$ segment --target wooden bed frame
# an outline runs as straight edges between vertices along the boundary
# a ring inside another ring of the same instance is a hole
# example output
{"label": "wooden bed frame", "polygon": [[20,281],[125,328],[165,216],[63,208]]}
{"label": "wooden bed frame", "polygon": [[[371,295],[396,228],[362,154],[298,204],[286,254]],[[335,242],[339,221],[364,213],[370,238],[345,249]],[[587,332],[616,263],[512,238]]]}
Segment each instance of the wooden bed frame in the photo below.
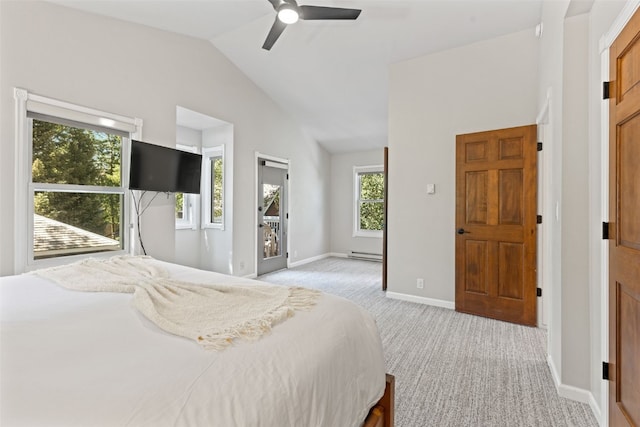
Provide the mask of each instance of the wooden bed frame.
{"label": "wooden bed frame", "polygon": [[394,427],[395,393],[395,377],[390,374],[386,374],[386,385],[384,394],[380,400],[373,406],[364,422],[363,427]]}

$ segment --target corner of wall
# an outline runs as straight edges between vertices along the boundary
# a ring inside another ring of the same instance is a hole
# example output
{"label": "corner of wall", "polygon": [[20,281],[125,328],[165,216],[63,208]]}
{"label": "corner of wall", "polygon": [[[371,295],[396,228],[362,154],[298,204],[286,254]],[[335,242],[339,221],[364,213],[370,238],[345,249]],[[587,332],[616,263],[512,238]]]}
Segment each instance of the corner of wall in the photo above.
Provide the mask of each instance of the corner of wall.
{"label": "corner of wall", "polygon": [[555,386],[559,396],[569,399],[577,401],[582,403],[589,404],[598,422],[601,423],[601,413],[599,405],[596,402],[596,400],[591,391],[569,385],[563,384],[560,379],[558,372],[552,358],[548,355],[547,359],[547,363]]}

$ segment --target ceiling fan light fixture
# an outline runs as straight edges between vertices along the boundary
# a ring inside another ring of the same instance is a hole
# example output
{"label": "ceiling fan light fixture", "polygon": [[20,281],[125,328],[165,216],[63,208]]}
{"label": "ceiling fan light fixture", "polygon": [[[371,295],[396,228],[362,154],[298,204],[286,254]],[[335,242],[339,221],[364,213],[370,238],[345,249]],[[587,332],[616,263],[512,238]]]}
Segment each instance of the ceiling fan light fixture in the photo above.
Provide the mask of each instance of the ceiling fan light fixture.
{"label": "ceiling fan light fixture", "polygon": [[284,3],[279,7],[278,12],[278,19],[282,22],[286,24],[292,24],[298,21],[299,17],[299,13],[294,6],[287,3]]}

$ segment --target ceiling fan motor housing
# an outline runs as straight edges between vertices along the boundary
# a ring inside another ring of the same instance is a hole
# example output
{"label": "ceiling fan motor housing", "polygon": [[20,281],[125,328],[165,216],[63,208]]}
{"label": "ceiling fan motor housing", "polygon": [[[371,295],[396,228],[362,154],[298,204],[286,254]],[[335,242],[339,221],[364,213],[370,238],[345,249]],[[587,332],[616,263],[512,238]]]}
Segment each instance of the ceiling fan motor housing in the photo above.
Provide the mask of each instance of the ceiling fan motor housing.
{"label": "ceiling fan motor housing", "polygon": [[298,21],[300,14],[298,6],[287,2],[283,2],[277,9],[278,15],[278,19],[287,24],[292,24]]}

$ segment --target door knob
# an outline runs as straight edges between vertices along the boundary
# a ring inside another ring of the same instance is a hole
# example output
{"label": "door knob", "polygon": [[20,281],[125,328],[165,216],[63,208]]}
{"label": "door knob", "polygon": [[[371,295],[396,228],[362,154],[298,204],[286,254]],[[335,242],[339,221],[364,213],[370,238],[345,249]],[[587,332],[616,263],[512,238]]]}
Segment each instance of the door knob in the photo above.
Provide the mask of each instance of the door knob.
{"label": "door knob", "polygon": [[468,233],[470,232],[466,231],[462,228],[461,228],[457,230],[457,234],[463,235],[462,234]]}

